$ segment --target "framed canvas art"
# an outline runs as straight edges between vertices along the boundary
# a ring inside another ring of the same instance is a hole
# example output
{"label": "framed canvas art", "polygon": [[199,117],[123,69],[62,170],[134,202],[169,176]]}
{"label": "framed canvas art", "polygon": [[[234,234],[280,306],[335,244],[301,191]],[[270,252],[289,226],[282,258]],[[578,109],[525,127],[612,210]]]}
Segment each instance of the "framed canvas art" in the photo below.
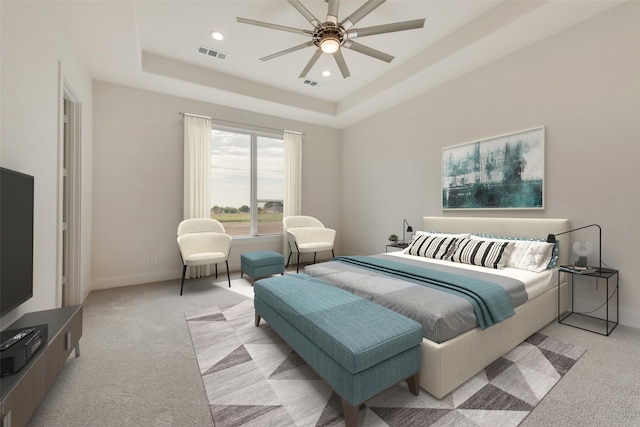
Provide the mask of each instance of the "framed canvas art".
{"label": "framed canvas art", "polygon": [[544,209],[544,154],[545,130],[544,126],[442,148],[442,209]]}

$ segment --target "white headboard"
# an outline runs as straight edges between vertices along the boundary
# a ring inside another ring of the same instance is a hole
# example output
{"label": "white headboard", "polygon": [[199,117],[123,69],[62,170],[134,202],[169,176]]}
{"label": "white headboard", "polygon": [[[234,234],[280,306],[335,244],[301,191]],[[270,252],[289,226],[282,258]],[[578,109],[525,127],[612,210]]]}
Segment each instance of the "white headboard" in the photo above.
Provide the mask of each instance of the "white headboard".
{"label": "white headboard", "polygon": [[[548,235],[570,230],[570,221],[566,219],[532,218],[498,218],[476,217],[438,217],[424,216],[423,221],[424,230],[451,233],[479,233],[507,237],[518,237],[546,239]],[[569,234],[556,237],[559,244],[558,265],[564,265],[569,264],[570,249],[570,241]]]}

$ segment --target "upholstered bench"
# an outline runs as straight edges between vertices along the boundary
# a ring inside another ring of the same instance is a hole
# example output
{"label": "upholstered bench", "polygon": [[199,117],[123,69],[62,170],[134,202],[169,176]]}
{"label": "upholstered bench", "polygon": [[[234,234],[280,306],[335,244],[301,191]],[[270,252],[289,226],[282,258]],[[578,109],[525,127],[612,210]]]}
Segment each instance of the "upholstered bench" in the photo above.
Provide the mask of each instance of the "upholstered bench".
{"label": "upholstered bench", "polygon": [[255,280],[275,274],[284,274],[284,260],[283,255],[273,251],[258,251],[241,254],[241,279],[245,273],[246,274],[251,277],[251,284],[253,285]]}
{"label": "upholstered bench", "polygon": [[255,323],[258,327],[262,317],[341,397],[346,426],[355,426],[357,422],[359,405],[365,401],[397,383],[406,380],[412,393],[418,395],[419,391],[418,376],[421,364],[421,344],[423,336],[422,326],[415,321],[372,302],[304,274],[297,274],[262,279],[256,282],[254,291]]}

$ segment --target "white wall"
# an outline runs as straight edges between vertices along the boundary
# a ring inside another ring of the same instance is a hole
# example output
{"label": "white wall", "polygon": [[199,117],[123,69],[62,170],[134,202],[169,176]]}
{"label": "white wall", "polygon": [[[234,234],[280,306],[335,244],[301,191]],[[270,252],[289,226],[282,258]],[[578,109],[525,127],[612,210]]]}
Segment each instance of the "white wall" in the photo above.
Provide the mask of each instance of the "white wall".
{"label": "white wall", "polygon": [[82,194],[81,249],[81,284],[83,297],[89,293],[91,224],[92,90],[92,81],[74,55],[61,33],[41,3],[2,1],[0,5],[1,11],[1,139],[0,162],[2,166],[35,176],[34,261],[34,296],[29,301],[2,318],[3,327],[27,312],[52,308],[61,305],[61,293],[57,279],[58,272],[58,250],[59,196],[58,189],[59,169],[61,80],[66,79],[82,103]]}
{"label": "white wall", "polygon": [[[318,217],[328,226],[337,230],[340,237],[341,199],[340,131],[172,96],[96,81],[94,85],[94,172],[93,273],[92,288],[97,289],[179,278],[181,274],[181,266],[176,243],[176,227],[182,218],[183,200],[183,121],[180,111],[206,115],[223,120],[303,132],[303,213]],[[231,270],[239,270],[240,254],[246,251],[269,249],[282,252],[282,241],[278,239],[234,239],[229,263]],[[150,264],[150,256],[157,257],[158,264]]]}
{"label": "white wall", "polygon": [[[420,230],[422,215],[552,217],[569,218],[574,227],[597,223],[603,228],[603,261],[620,271],[620,322],[640,328],[640,289],[634,268],[638,258],[640,204],[637,171],[640,154],[640,34],[640,3],[631,2],[427,93],[344,131],[343,162],[343,249],[345,253],[373,253],[382,251],[388,234],[401,232],[402,217]],[[441,148],[541,125],[546,126],[546,180],[545,211],[442,211],[440,191]],[[603,295],[600,290],[586,298],[604,302]]]}

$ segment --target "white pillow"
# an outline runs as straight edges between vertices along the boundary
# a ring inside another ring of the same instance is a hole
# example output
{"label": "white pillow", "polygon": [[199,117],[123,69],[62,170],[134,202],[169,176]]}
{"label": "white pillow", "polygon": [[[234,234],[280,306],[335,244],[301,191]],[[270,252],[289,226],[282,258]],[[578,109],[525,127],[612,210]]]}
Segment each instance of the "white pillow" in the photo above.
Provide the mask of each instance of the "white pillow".
{"label": "white pillow", "polygon": [[520,262],[517,268],[530,271],[539,272],[546,270],[551,260],[554,244],[545,242],[535,241],[531,241],[529,247]]}

